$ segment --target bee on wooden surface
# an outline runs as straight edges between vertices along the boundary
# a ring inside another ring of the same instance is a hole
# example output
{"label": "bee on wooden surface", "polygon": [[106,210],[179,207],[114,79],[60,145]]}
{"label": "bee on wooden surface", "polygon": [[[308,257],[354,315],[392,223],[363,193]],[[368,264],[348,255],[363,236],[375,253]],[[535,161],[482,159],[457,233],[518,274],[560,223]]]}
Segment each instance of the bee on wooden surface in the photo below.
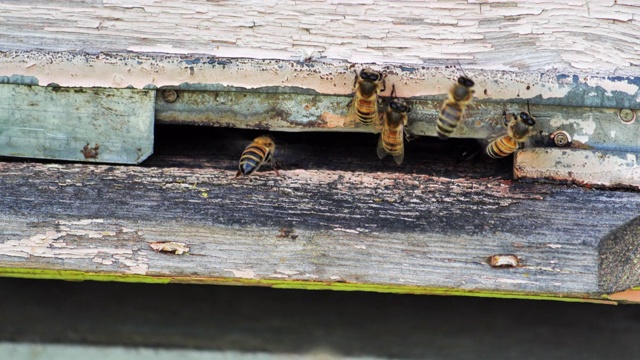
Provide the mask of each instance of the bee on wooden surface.
{"label": "bee on wooden surface", "polygon": [[475,90],[470,89],[474,86],[474,82],[469,78],[465,76],[460,76],[455,85],[449,90],[448,97],[444,102],[437,120],[437,134],[440,139],[447,139],[453,132],[462,118],[465,109],[472,99]]}
{"label": "bee on wooden surface", "polygon": [[386,89],[386,81],[385,83],[386,74],[381,72],[375,71],[369,68],[361,70],[359,74],[356,72],[354,83],[355,90],[353,99],[351,100],[349,113],[351,117],[355,117],[361,123],[365,125],[379,124],[378,98],[378,94],[382,92]]}
{"label": "bee on wooden surface", "polygon": [[503,120],[507,125],[507,134],[501,136],[495,139],[488,144],[486,150],[487,155],[494,159],[505,157],[515,152],[527,139],[531,133],[531,129],[535,124],[535,119],[528,112],[522,112],[518,115],[512,113],[512,119],[508,122],[506,111],[503,111]]}
{"label": "bee on wooden surface", "polygon": [[276,175],[279,175],[274,158],[275,144],[273,138],[268,135],[263,135],[254,139],[252,143],[244,150],[241,156],[239,164],[239,169],[236,174],[236,178],[242,175],[247,176],[259,169],[265,162],[269,162],[276,173]]}
{"label": "bee on wooden surface", "polygon": [[395,96],[395,86],[393,86],[388,106],[383,114],[382,131],[377,146],[377,155],[381,160],[388,154],[392,156],[398,165],[402,163],[404,156],[404,145],[405,127],[408,121],[408,114],[411,110],[404,100]]}

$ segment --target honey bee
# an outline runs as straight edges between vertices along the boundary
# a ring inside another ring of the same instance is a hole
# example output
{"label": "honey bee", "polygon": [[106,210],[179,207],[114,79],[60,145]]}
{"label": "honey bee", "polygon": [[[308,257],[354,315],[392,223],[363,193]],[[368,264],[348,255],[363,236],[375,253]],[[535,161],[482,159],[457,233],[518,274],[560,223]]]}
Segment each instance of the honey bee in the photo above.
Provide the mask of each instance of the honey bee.
{"label": "honey bee", "polygon": [[268,135],[263,135],[254,139],[252,143],[244,150],[241,156],[239,164],[239,169],[236,174],[236,178],[240,176],[248,176],[260,168],[265,162],[269,162],[276,173],[276,175],[279,175],[278,170],[276,169],[274,156],[275,148],[275,143],[272,137]]}
{"label": "honey bee", "polygon": [[488,144],[486,150],[487,155],[494,159],[505,157],[515,152],[527,139],[531,132],[531,128],[535,125],[535,118],[526,112],[521,112],[518,116],[514,113],[511,120],[507,121],[506,110],[503,113],[503,121],[507,126],[507,134],[501,136],[495,139]]}
{"label": "honey bee", "polygon": [[408,113],[411,109],[404,100],[395,96],[395,86],[393,86],[390,99],[387,107],[383,115],[382,131],[377,146],[377,155],[381,160],[388,154],[393,156],[395,162],[399,165],[402,163],[404,156],[404,140],[405,132],[404,128],[407,124],[408,120]]}
{"label": "honey bee", "polygon": [[446,139],[451,135],[462,118],[465,108],[473,98],[474,90],[470,89],[474,86],[474,82],[469,78],[465,76],[460,76],[457,81],[457,83],[449,90],[448,97],[444,102],[437,121],[437,134],[440,139]]}
{"label": "honey bee", "polygon": [[356,72],[354,83],[355,91],[354,96],[350,103],[350,108],[349,112],[351,117],[356,117],[361,124],[368,125],[379,123],[378,98],[378,94],[386,90],[386,84],[385,80],[387,74],[380,72],[368,68],[361,70],[359,74]]}

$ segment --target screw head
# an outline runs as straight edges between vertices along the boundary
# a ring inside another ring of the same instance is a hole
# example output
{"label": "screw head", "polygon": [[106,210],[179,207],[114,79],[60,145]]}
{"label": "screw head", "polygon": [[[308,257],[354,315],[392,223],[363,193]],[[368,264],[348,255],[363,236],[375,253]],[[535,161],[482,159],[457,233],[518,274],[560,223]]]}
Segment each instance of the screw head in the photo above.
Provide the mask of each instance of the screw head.
{"label": "screw head", "polygon": [[630,124],[634,122],[636,119],[636,112],[632,109],[620,109],[618,113],[618,115],[621,121],[626,124]]}
{"label": "screw head", "polygon": [[176,101],[178,97],[178,93],[175,90],[171,89],[167,89],[162,92],[162,94],[164,101],[168,103],[172,103]]}
{"label": "screw head", "polygon": [[565,131],[559,130],[550,134],[550,138],[554,143],[555,145],[559,147],[563,147],[568,146],[571,142],[572,141],[571,136]]}

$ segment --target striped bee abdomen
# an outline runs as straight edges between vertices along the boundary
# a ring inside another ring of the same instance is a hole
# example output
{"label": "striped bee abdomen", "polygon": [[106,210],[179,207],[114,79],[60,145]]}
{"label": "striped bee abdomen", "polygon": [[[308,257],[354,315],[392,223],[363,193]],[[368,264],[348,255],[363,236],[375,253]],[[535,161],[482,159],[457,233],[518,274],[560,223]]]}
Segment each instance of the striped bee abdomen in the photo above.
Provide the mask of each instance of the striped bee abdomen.
{"label": "striped bee abdomen", "polygon": [[372,124],[378,117],[377,96],[375,95],[368,98],[357,97],[355,103],[355,112],[358,120],[362,123],[366,125]]}
{"label": "striped bee abdomen", "polygon": [[440,139],[444,139],[448,138],[453,132],[457,126],[462,116],[463,109],[458,103],[454,102],[447,102],[442,108],[437,121],[437,133]]}
{"label": "striped bee abdomen", "polygon": [[385,128],[381,134],[382,144],[385,151],[389,154],[393,156],[400,154],[403,150],[404,143],[403,134],[403,130],[402,126],[398,127],[400,128],[390,129]]}
{"label": "striped bee abdomen", "polygon": [[505,135],[492,141],[487,147],[486,152],[488,156],[495,159],[505,157],[513,153],[518,149],[519,145],[511,136]]}
{"label": "striped bee abdomen", "polygon": [[241,156],[239,164],[239,170],[242,175],[249,175],[256,171],[264,162],[269,160],[270,153],[268,149],[262,146],[252,144],[244,150]]}

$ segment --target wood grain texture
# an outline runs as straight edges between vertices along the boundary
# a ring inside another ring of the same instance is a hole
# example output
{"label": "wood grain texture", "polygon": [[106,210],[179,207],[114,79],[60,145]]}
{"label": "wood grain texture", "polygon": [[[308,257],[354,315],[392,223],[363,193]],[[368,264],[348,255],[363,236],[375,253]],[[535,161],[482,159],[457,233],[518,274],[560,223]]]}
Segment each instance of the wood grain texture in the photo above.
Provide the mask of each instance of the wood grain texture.
{"label": "wood grain texture", "polygon": [[[186,282],[278,282],[279,286],[312,287],[316,284],[345,284],[364,289],[383,286],[392,291],[475,294],[479,292],[600,299],[604,293],[598,285],[598,242],[608,234],[638,215],[640,193],[580,189],[573,187],[516,183],[495,174],[495,161],[466,166],[435,165],[447,159],[436,152],[425,159],[429,147],[409,147],[405,167],[391,171],[374,156],[375,137],[370,147],[355,143],[347,153],[324,142],[304,144],[308,139],[283,134],[280,156],[284,166],[281,178],[267,171],[245,179],[234,180],[238,144],[222,139],[203,147],[202,158],[193,158],[197,151],[189,150],[190,157],[157,155],[144,167],[4,162],[0,167],[2,229],[0,233],[0,268],[60,269],[92,273],[169,277]],[[190,247],[190,255],[170,255],[154,252],[147,243],[158,241],[179,241]],[[521,258],[521,267],[510,269],[492,269],[486,259],[493,254],[515,254]],[[486,168],[480,177],[468,177],[479,168]]]}
{"label": "wood grain texture", "polygon": [[463,60],[466,66],[489,69],[542,72],[554,68],[569,72],[579,69],[601,74],[634,75],[640,61],[638,19],[640,7],[635,1],[571,1],[559,2],[551,0],[521,1],[488,0],[476,1],[438,0],[425,2],[369,0],[363,1],[217,1],[193,0],[185,1],[151,0],[57,1],[10,1],[1,2],[0,50],[33,50],[105,52],[121,51],[208,54],[221,57],[299,60],[309,58],[323,58],[361,63],[394,63],[421,64],[446,60]]}

